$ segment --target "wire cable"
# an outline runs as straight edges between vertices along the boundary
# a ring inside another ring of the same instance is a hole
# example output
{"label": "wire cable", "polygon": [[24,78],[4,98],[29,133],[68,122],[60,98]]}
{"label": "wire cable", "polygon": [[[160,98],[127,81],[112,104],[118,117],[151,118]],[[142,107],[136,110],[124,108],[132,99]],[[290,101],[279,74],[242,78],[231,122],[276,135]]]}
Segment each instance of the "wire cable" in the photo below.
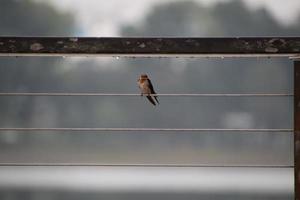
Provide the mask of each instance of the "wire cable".
{"label": "wire cable", "polygon": [[164,167],[185,168],[292,168],[295,166],[291,165],[255,165],[257,164],[251,165],[222,165],[200,164],[114,164],[92,163],[16,163],[10,162],[12,163],[0,163],[0,167],[53,167]]}
{"label": "wire cable", "polygon": [[65,128],[27,128],[5,127],[1,127],[0,131],[30,131],[34,132],[55,131],[66,131],[77,132],[81,131],[94,132],[112,131],[123,132],[141,131],[156,132],[258,132],[256,133],[263,132],[277,132],[281,133],[288,132],[292,132],[295,130],[291,129],[232,129],[210,128],[71,128],[73,127]]}
{"label": "wire cable", "polygon": [[[166,96],[173,97],[171,96],[182,97],[290,97],[294,96],[293,94],[289,93],[241,93],[191,93],[185,93],[183,94],[155,94],[158,96]],[[140,94],[126,93],[76,93],[60,92],[62,93],[53,92],[55,93],[49,92],[34,93],[32,92],[2,92],[1,91],[0,96],[140,96]]]}

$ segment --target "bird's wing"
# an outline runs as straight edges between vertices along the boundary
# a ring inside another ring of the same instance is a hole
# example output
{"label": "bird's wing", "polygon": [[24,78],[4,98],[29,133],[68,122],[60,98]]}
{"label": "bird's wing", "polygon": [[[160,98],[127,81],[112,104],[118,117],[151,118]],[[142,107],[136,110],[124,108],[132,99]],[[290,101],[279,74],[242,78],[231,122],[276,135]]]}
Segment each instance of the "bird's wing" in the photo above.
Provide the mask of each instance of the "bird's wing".
{"label": "bird's wing", "polygon": [[153,86],[150,79],[148,79],[150,91],[151,91],[151,94],[156,94],[154,90]]}
{"label": "bird's wing", "polygon": [[156,105],[154,100],[153,99],[149,94],[148,96],[146,96],[149,101],[155,106]]}
{"label": "bird's wing", "polygon": [[[151,91],[151,94],[156,94],[156,92],[155,92],[152,84],[150,79],[148,79],[150,91]],[[154,95],[154,97],[157,103],[159,104],[159,102],[157,98],[157,95]]]}

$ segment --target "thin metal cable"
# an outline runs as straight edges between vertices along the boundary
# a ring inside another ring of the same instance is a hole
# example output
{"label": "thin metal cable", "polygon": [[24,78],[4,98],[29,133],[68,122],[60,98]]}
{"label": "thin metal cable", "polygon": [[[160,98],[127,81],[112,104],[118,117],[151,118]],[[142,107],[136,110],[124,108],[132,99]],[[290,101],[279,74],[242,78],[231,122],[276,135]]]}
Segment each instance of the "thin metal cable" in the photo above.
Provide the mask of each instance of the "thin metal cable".
{"label": "thin metal cable", "polygon": [[19,167],[70,167],[122,167],[159,167],[190,168],[206,168],[204,167],[211,168],[292,168],[295,166],[291,165],[221,165],[199,164],[111,164],[91,163],[0,163],[0,167],[14,167],[12,166]]}
{"label": "thin metal cable", "polygon": [[158,131],[165,132],[212,132],[210,131],[219,132],[270,132],[292,132],[295,130],[291,129],[233,129],[203,128],[16,128],[12,128],[6,127],[8,128],[0,128],[0,131],[37,131],[41,132],[46,131],[73,131],[71,132],[78,131],[96,132],[109,131],[139,131],[145,131],[160,132]]}
{"label": "thin metal cable", "polygon": [[[189,94],[190,93],[186,93],[182,94],[157,94],[157,96],[170,96],[201,97],[287,97],[294,96],[293,94],[289,93],[244,93],[246,94],[240,93],[223,93],[225,94],[219,93],[201,93],[197,94],[193,93]],[[2,92],[1,91],[0,96],[140,96],[140,94],[126,93],[123,94],[119,93],[67,93],[63,92],[59,93],[55,92],[54,93],[48,92],[37,93],[27,92]]]}

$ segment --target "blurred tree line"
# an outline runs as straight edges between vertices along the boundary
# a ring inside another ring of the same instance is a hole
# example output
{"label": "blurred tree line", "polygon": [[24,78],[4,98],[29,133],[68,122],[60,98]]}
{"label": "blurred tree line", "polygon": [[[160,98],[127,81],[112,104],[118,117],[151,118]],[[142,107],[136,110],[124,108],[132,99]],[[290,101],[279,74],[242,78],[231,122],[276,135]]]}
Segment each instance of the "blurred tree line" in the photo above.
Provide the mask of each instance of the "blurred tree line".
{"label": "blurred tree line", "polygon": [[[0,92],[76,92],[139,93],[136,83],[139,73],[148,73],[158,93],[211,93],[292,92],[292,63],[282,59],[194,59],[172,58],[150,59],[146,58],[126,59],[97,59],[85,58],[81,59],[45,58],[34,57],[30,58],[0,58]],[[97,98],[85,97],[0,97],[0,127],[147,127],[202,128],[290,128],[292,124],[292,110],[291,99],[283,98],[241,98],[237,99],[225,98],[161,98],[161,105],[155,108],[144,99],[137,97],[101,97]],[[105,135],[89,134],[61,134],[28,134],[6,133],[1,135],[3,154],[7,155],[16,144],[20,150],[28,145],[35,151],[34,146],[55,150],[53,145],[61,146],[61,151],[68,152],[67,146],[74,146],[70,153],[74,153],[76,159],[83,160],[119,159],[123,161],[133,160],[137,157],[154,161],[166,160],[172,162],[180,160],[187,161],[201,161],[203,157],[199,156],[199,149],[206,149],[209,153],[205,156],[209,161],[215,158],[222,161],[230,158],[219,151],[225,148],[231,152],[243,148],[246,156],[251,148],[255,153],[262,151],[267,154],[252,154],[254,161],[279,162],[291,163],[292,140],[290,136],[278,134],[240,135],[230,134],[173,134],[169,135],[135,134],[130,133]],[[125,25],[119,29],[122,36],[191,36],[195,37],[232,36],[289,36],[299,34],[300,29],[298,24],[284,26],[278,23],[265,8],[250,10],[240,1],[231,1],[207,7],[192,1],[159,4],[138,24]],[[38,3],[28,0],[21,1],[3,0],[0,7],[0,35],[35,36],[65,36],[76,35],[77,28],[81,24],[76,24],[72,13],[62,13],[45,3]],[[83,146],[90,148],[89,155],[83,150]],[[1,155],[3,159],[8,159],[8,156]],[[135,151],[139,148],[143,151]],[[52,157],[54,161],[57,155]]]}
{"label": "blurred tree line", "polygon": [[[30,0],[19,1],[17,0],[2,0],[0,8],[1,17],[0,22],[0,32],[1,36],[63,36],[73,34],[75,26],[73,16],[69,13],[61,13],[46,3],[35,3]],[[3,57],[0,61],[0,91],[35,91],[57,89],[61,83],[62,78],[59,72],[58,59],[32,58],[7,58]],[[33,99],[22,98],[15,101],[10,98],[0,98],[1,115],[0,118],[2,126],[8,126],[13,122],[22,126],[31,123],[31,115],[33,111],[34,103]]]}

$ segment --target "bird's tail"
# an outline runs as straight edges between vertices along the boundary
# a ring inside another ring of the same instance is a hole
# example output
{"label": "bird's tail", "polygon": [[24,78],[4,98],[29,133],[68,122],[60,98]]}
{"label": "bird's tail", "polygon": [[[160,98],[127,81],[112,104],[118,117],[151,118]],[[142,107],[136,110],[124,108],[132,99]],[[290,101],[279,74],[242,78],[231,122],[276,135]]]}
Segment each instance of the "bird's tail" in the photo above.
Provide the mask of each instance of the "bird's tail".
{"label": "bird's tail", "polygon": [[152,97],[149,95],[146,96],[149,101],[155,106],[156,104]]}
{"label": "bird's tail", "polygon": [[159,102],[157,96],[158,95],[154,95],[155,101],[156,99],[157,104],[159,104]]}

